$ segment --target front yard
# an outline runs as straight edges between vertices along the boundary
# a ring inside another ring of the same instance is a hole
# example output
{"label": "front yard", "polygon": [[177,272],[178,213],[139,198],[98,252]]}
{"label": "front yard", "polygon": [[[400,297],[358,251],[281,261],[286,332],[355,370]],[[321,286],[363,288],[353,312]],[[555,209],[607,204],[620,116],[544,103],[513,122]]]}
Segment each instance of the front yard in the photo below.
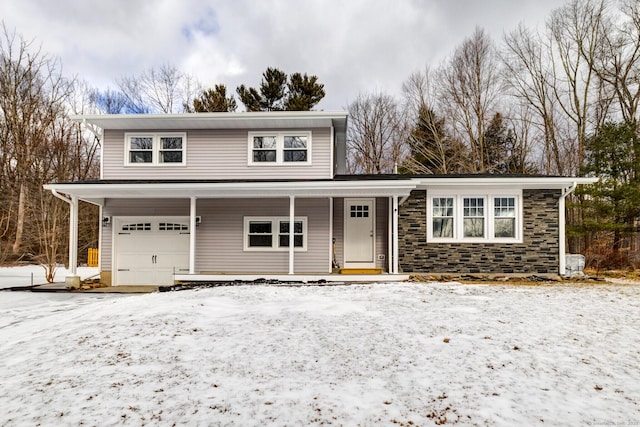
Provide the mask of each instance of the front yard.
{"label": "front yard", "polygon": [[248,285],[131,296],[0,292],[0,425],[321,425],[498,425],[629,425],[640,421],[640,327],[640,285],[578,285],[556,284],[551,286],[463,285],[456,283],[393,283],[371,285],[290,287],[286,286]]}

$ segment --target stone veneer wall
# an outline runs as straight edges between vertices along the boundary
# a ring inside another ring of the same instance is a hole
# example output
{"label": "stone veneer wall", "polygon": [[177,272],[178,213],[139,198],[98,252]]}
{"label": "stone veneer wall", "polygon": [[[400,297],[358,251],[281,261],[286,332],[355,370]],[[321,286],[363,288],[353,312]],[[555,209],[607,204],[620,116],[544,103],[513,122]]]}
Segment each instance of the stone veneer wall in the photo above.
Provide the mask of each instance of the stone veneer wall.
{"label": "stone veneer wall", "polygon": [[399,207],[399,261],[402,272],[438,273],[498,273],[557,274],[559,266],[559,241],[558,201],[560,196],[560,190],[523,190],[523,243],[427,243],[426,238],[426,190],[417,190]]}

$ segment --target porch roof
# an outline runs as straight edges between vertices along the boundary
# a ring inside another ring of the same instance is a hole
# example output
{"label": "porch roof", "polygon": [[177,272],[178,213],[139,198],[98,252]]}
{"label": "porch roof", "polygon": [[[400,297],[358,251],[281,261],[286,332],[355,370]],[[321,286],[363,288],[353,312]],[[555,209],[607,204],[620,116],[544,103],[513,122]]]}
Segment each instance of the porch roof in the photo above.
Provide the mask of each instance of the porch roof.
{"label": "porch roof", "polygon": [[416,188],[416,182],[410,179],[399,180],[395,179],[356,180],[348,179],[328,180],[229,180],[223,181],[201,180],[103,180],[46,184],[44,188],[55,192],[77,197],[81,200],[100,205],[108,198],[244,198],[287,198],[291,196],[303,198],[318,197],[373,197],[408,196],[412,190]]}

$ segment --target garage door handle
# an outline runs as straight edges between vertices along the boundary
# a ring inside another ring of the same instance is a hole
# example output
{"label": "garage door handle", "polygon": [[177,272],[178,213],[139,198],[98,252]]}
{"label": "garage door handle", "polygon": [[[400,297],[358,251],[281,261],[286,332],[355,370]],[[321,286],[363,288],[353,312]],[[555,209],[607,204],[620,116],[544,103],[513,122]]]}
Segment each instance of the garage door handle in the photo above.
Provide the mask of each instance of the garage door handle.
{"label": "garage door handle", "polygon": [[130,271],[130,269],[118,269],[118,271]]}
{"label": "garage door handle", "polygon": [[155,264],[157,263],[157,255],[152,255],[152,263]]}

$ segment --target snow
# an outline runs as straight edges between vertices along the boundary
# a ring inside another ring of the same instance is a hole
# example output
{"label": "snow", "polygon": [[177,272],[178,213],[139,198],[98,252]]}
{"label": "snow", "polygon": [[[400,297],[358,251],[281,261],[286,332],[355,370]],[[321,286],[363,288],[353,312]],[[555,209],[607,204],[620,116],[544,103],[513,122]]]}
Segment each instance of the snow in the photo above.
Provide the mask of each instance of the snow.
{"label": "snow", "polygon": [[286,286],[248,285],[137,295],[0,292],[0,426],[43,425],[230,425],[257,426],[338,425],[342,426],[413,425],[511,426],[516,425],[636,425],[640,420],[640,330],[637,326],[640,303],[640,285],[551,285],[547,286],[465,285],[457,283],[389,283],[383,284],[339,286]]}
{"label": "snow", "polygon": [[[47,283],[45,276],[45,270],[43,266],[37,265],[25,265],[27,266],[13,267],[9,268],[5,267],[0,267],[0,289],[16,287],[23,287]],[[78,267],[77,274],[83,279],[99,274],[99,269],[91,267]],[[66,276],[71,275],[70,271],[61,266],[56,269],[54,279],[57,282],[64,282]]]}

